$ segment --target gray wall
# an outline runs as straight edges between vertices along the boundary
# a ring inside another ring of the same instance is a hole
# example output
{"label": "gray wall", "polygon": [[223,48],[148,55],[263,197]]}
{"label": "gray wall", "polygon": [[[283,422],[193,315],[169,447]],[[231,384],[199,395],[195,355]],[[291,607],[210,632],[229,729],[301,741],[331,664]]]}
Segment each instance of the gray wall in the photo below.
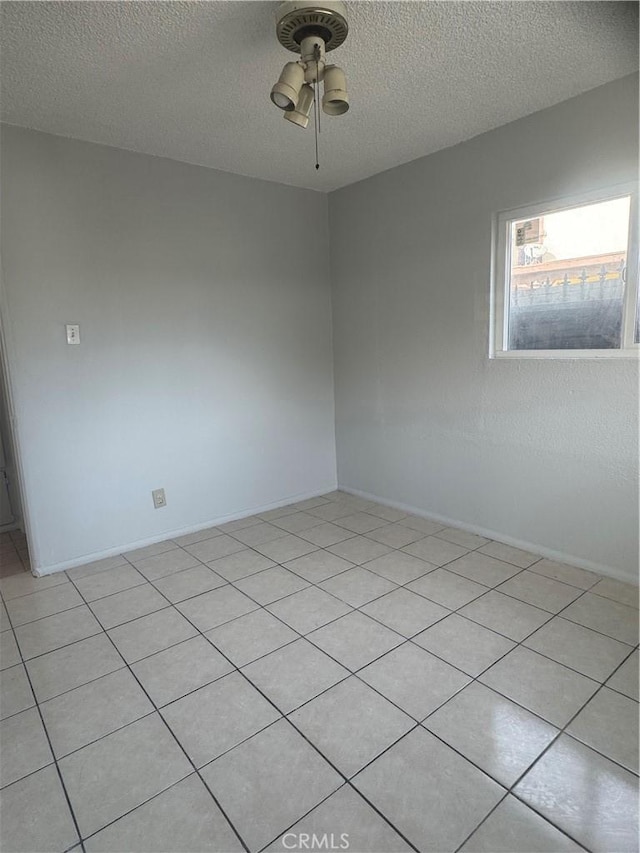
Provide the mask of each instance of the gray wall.
{"label": "gray wall", "polygon": [[637,178],[638,77],[628,77],[449,149],[389,171],[330,195],[338,476],[340,485],[495,533],[498,537],[638,581],[638,366],[634,360],[501,360],[488,358],[491,236],[492,217],[498,211]]}
{"label": "gray wall", "polygon": [[[4,319],[35,567],[46,570],[229,516],[336,487],[326,196],[171,161],[6,126],[2,133]],[[80,323],[82,344],[78,347],[66,345],[65,323]],[[154,511],[150,491],[164,486],[169,506]]]}
{"label": "gray wall", "polygon": [[[319,194],[7,126],[2,133],[3,319],[35,567],[47,571],[255,509],[331,489],[336,484],[326,197]],[[336,192],[329,197],[331,237],[339,482],[344,486],[492,533],[503,539],[631,578],[637,573],[638,368],[633,360],[492,360],[488,358],[491,221],[496,211],[635,178],[637,167],[637,78],[626,78],[462,144]],[[65,345],[64,323],[81,323],[82,346]],[[154,511],[149,491],[166,487],[168,507]]]}

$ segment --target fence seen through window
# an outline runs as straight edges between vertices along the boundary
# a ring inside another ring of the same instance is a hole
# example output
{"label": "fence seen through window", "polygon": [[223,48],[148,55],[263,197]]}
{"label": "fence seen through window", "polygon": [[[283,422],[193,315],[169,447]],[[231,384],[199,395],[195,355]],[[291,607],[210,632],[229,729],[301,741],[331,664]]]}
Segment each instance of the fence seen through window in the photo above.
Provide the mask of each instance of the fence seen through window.
{"label": "fence seen through window", "polygon": [[[625,196],[545,213],[529,218],[508,221],[508,265],[504,308],[506,312],[504,350],[603,350],[620,348],[623,344],[623,323],[627,287],[638,285],[629,281],[628,264],[631,196]],[[640,331],[636,320],[635,341]]]}

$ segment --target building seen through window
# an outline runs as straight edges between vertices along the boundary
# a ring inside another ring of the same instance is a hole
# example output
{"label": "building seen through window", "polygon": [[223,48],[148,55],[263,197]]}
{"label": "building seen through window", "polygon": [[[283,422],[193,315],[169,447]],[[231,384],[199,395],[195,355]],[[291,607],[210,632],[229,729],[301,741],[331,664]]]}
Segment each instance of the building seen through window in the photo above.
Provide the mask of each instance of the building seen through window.
{"label": "building seen through window", "polygon": [[508,281],[508,350],[607,349],[620,348],[627,273],[627,259],[629,232],[630,196],[619,198],[548,213],[526,220],[512,221],[510,225],[510,267]]}

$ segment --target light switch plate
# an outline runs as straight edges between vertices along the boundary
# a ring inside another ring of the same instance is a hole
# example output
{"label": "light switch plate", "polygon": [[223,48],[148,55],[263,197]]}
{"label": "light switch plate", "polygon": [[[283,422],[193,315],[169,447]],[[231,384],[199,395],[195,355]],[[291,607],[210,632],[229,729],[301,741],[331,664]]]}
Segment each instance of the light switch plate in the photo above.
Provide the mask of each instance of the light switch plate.
{"label": "light switch plate", "polygon": [[67,343],[70,345],[80,345],[80,332],[78,324],[66,324]]}

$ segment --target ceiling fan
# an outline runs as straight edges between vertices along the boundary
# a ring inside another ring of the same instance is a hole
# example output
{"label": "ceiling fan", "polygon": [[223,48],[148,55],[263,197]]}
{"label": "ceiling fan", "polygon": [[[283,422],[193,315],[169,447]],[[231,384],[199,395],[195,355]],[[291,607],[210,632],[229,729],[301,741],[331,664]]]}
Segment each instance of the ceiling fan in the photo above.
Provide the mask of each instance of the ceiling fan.
{"label": "ceiling fan", "polygon": [[338,65],[326,63],[326,54],[343,44],[348,34],[345,3],[334,0],[325,0],[320,4],[310,4],[301,0],[289,0],[280,5],[276,12],[276,36],[283,47],[300,56],[296,61],[287,62],[271,91],[271,100],[283,113],[285,119],[302,128],[308,127],[312,108],[314,112],[316,136],[316,169],[319,168],[317,153],[317,134],[320,128],[320,111],[319,88],[323,83],[322,111],[331,116],[342,115],[349,110],[349,96],[347,91],[345,73]]}

